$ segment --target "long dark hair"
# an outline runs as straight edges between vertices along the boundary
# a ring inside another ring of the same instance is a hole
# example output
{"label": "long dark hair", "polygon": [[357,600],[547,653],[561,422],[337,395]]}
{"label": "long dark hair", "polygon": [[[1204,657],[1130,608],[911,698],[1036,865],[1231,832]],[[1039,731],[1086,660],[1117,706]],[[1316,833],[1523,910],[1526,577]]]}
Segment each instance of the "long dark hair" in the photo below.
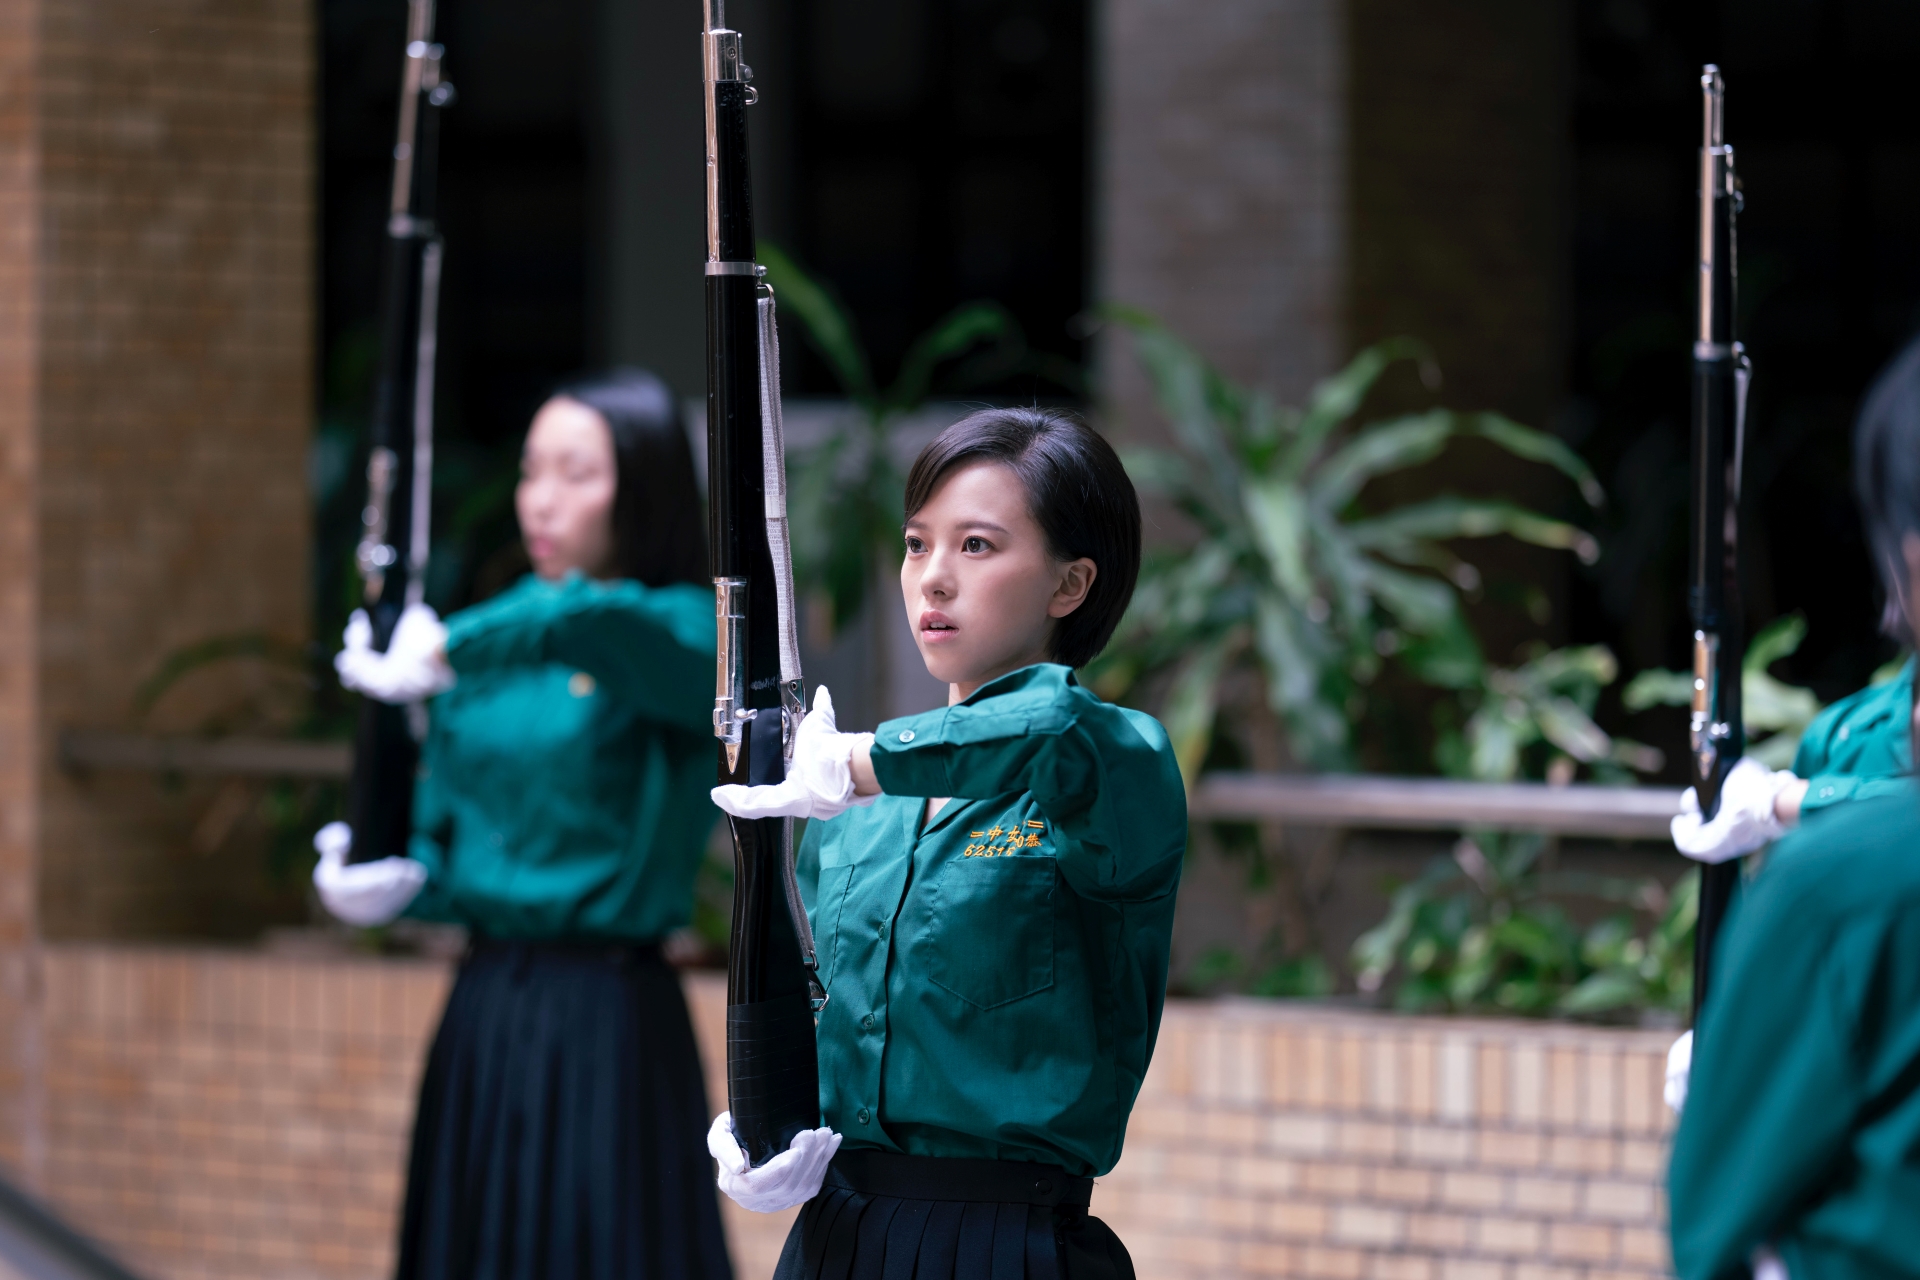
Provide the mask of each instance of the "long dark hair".
{"label": "long dark hair", "polygon": [[1050,643],[1052,660],[1077,668],[1091,661],[1105,647],[1128,605],[1137,579],[1141,556],[1141,516],[1136,492],[1113,448],[1093,430],[1067,414],[1035,407],[981,410],[949,426],[915,458],[905,486],[905,517],[910,520],[930,499],[942,479],[954,469],[979,459],[1005,463],[1021,478],[1031,510],[1056,560],[1092,559],[1098,571],[1081,606],[1057,622]]}
{"label": "long dark hair", "polygon": [[1908,570],[1902,545],[1907,534],[1920,532],[1920,339],[1913,340],[1887,364],[1865,397],[1854,435],[1854,480],[1868,539],[1886,595],[1881,630],[1906,645],[1914,642],[1907,615]]}
{"label": "long dark hair", "polygon": [[654,587],[684,582],[707,586],[709,579],[703,512],[687,434],[677,400],[664,380],[639,368],[620,368],[572,380],[555,389],[554,395],[575,401],[597,412],[610,429],[616,460],[617,487],[612,519],[619,574]]}

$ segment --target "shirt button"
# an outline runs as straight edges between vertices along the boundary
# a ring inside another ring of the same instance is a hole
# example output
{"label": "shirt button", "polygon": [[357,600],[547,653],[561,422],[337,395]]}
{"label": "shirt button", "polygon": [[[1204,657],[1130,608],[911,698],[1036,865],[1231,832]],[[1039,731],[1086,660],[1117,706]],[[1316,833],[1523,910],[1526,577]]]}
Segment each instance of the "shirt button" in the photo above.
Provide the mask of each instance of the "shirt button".
{"label": "shirt button", "polygon": [[575,672],[569,679],[567,687],[571,695],[577,698],[584,698],[591,695],[595,691],[596,683],[593,676],[585,672]]}
{"label": "shirt button", "polygon": [[492,845],[499,847],[503,845],[504,839],[502,833],[495,831],[490,834],[489,839]]}
{"label": "shirt button", "polygon": [[903,730],[898,735],[898,740],[903,743],[910,743],[915,739],[916,735],[913,730]]}
{"label": "shirt button", "polygon": [[870,1122],[870,1113],[868,1109],[863,1107],[858,1110],[856,1114],[856,1118],[859,1123],[864,1125]]}
{"label": "shirt button", "polygon": [[878,938],[884,942],[889,936],[889,925],[885,922],[881,922],[878,927]]}
{"label": "shirt button", "polygon": [[1832,796],[1834,792],[1834,788],[1831,786],[1824,786],[1821,791],[1821,795],[1823,798]]}
{"label": "shirt button", "polygon": [[861,1023],[862,1028],[866,1030],[871,1030],[874,1025],[874,1017],[870,1014],[863,1016]]}

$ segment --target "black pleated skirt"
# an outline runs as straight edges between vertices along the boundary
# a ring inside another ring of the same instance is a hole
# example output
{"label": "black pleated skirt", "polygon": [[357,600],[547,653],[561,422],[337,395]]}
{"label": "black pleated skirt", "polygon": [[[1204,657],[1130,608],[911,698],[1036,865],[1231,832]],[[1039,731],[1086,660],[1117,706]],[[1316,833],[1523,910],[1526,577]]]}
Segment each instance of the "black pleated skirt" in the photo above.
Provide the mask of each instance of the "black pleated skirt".
{"label": "black pleated skirt", "polygon": [[705,1135],[709,1113],[691,1024],[677,977],[654,946],[479,942],[462,964],[426,1066],[413,1138],[397,1274],[403,1280],[729,1280],[730,1273]]}
{"label": "black pleated skirt", "polygon": [[1048,1165],[922,1157],[870,1151],[843,1151],[834,1157],[821,1192],[803,1207],[789,1235],[775,1273],[775,1280],[1135,1280],[1131,1259],[1114,1232],[1087,1212],[1093,1182]]}

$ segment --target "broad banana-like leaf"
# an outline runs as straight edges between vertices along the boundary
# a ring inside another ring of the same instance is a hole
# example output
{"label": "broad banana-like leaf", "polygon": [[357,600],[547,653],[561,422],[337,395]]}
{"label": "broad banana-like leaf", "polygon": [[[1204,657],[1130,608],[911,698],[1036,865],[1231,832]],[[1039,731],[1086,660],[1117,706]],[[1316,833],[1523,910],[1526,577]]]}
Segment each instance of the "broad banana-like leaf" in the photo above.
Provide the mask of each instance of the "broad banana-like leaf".
{"label": "broad banana-like leaf", "polygon": [[1561,695],[1543,699],[1533,707],[1534,717],[1546,739],[1577,760],[1588,763],[1611,758],[1613,741],[1576,703]]}
{"label": "broad banana-like leaf", "polygon": [[1797,737],[1821,711],[1821,704],[1810,689],[1788,685],[1759,669],[1748,667],[1742,673],[1743,720],[1748,728],[1767,731],[1791,731]]}
{"label": "broad banana-like leaf", "polygon": [[1373,476],[1418,465],[1436,457],[1456,432],[1456,415],[1446,410],[1435,410],[1368,426],[1339,447],[1315,469],[1307,484],[1313,504],[1326,511],[1338,512],[1345,508]]}
{"label": "broad banana-like leaf", "polygon": [[1559,686],[1570,679],[1587,682],[1595,686],[1609,685],[1618,675],[1617,659],[1605,645],[1568,646],[1543,654],[1521,667],[1518,674],[1525,678],[1537,681],[1549,687]]}
{"label": "broad banana-like leaf", "polygon": [[1451,689],[1470,689],[1481,680],[1485,669],[1484,659],[1474,635],[1464,619],[1456,613],[1454,623],[1428,635],[1415,635],[1402,646],[1398,655],[1401,662],[1419,678],[1436,687]]}
{"label": "broad banana-like leaf", "polygon": [[1221,680],[1228,663],[1247,642],[1246,628],[1235,628],[1194,652],[1181,668],[1170,688],[1164,710],[1164,722],[1188,791],[1197,783],[1212,737]]}
{"label": "broad banana-like leaf", "polygon": [[1799,730],[1792,730],[1772,734],[1756,744],[1750,742],[1744,754],[1771,769],[1777,770],[1790,768],[1795,758],[1803,732]]}
{"label": "broad banana-like leaf", "polygon": [[1349,726],[1340,710],[1328,704],[1322,686],[1329,662],[1335,651],[1329,637],[1271,590],[1260,590],[1255,602],[1255,640],[1262,661],[1270,704],[1286,721],[1294,749],[1308,766],[1329,772],[1344,769],[1348,762]]}
{"label": "broad banana-like leaf", "polygon": [[[1749,729],[1792,733],[1797,737],[1821,710],[1821,704],[1809,688],[1788,685],[1760,669],[1748,667],[1743,671],[1742,686],[1743,716]],[[1691,673],[1651,668],[1636,675],[1623,692],[1623,706],[1634,713],[1658,705],[1690,706],[1693,681]]]}
{"label": "broad banana-like leaf", "polygon": [[1691,702],[1693,679],[1691,673],[1662,669],[1649,669],[1636,674],[1623,691],[1622,700],[1625,709],[1631,712],[1639,712],[1654,706],[1668,705],[1685,706]]}
{"label": "broad banana-like leaf", "polygon": [[1313,389],[1288,451],[1287,471],[1292,474],[1303,472],[1328,436],[1356,412],[1383,372],[1402,359],[1419,361],[1424,382],[1437,386],[1438,371],[1425,344],[1410,338],[1395,338],[1361,351],[1345,368],[1322,381]]}
{"label": "broad banana-like leaf", "polygon": [[1211,384],[1217,377],[1198,353],[1156,322],[1147,324],[1132,324],[1136,354],[1155,388],[1156,398],[1183,446],[1206,466],[1217,502],[1226,503],[1238,491],[1238,467],[1226,447],[1226,434],[1215,414]]}
{"label": "broad banana-like leaf", "polygon": [[776,304],[784,313],[798,318],[811,343],[832,368],[844,392],[870,409],[876,407],[878,398],[867,357],[858,340],[849,315],[823,286],[815,281],[774,243],[762,240],[757,243],[758,260],[766,269],[766,281],[775,292]]}
{"label": "broad banana-like leaf", "polygon": [[1298,487],[1282,482],[1263,480],[1246,485],[1245,495],[1252,533],[1282,590],[1297,604],[1303,604],[1311,596],[1313,588],[1307,561],[1308,514]]}
{"label": "broad banana-like leaf", "polygon": [[1326,511],[1310,506],[1311,545],[1317,584],[1323,589],[1330,589],[1334,615],[1345,634],[1357,638],[1364,637],[1375,626],[1373,594],[1369,574],[1376,564],[1346,538],[1344,527]]}
{"label": "broad banana-like leaf", "polygon": [[1761,628],[1749,643],[1743,658],[1743,669],[1747,671],[1764,671],[1775,663],[1796,652],[1807,632],[1807,623],[1803,614],[1795,613],[1774,620]]}
{"label": "broad banana-like leaf", "polygon": [[1592,974],[1558,1000],[1556,1007],[1561,1011],[1571,1013],[1597,1013],[1627,1006],[1643,999],[1645,983],[1635,970],[1621,968],[1605,970]]}
{"label": "broad banana-like leaf", "polygon": [[1396,618],[1404,630],[1419,635],[1435,634],[1453,624],[1458,618],[1457,596],[1449,586],[1430,577],[1408,573],[1371,561],[1361,560],[1358,569],[1363,587],[1390,613]]}
{"label": "broad banana-like leaf", "polygon": [[1168,451],[1149,447],[1127,447],[1118,451],[1123,465],[1135,485],[1146,490],[1173,495],[1192,488],[1192,469],[1186,458]]}
{"label": "broad banana-like leaf", "polygon": [[1598,559],[1599,546],[1592,536],[1568,523],[1548,518],[1509,502],[1466,499],[1448,495],[1402,507],[1377,517],[1347,522],[1343,527],[1355,545],[1405,561],[1418,555],[1417,541],[1485,537],[1503,534],[1536,546],[1572,551],[1589,565]]}
{"label": "broad banana-like leaf", "polygon": [[1483,781],[1509,782],[1518,775],[1521,748],[1535,739],[1533,727],[1526,717],[1524,706],[1512,699],[1496,699],[1472,716],[1467,730],[1472,778]]}
{"label": "broad banana-like leaf", "polygon": [[1480,436],[1524,459],[1552,466],[1573,480],[1590,506],[1599,507],[1605,504],[1604,491],[1588,465],[1559,439],[1491,412],[1463,415],[1462,433]]}
{"label": "broad banana-like leaf", "polygon": [[885,397],[887,409],[896,411],[919,404],[928,392],[934,372],[941,364],[965,354],[984,341],[1020,342],[1018,325],[1007,311],[997,303],[973,302],[959,306],[913,343],[903,361],[901,372]]}

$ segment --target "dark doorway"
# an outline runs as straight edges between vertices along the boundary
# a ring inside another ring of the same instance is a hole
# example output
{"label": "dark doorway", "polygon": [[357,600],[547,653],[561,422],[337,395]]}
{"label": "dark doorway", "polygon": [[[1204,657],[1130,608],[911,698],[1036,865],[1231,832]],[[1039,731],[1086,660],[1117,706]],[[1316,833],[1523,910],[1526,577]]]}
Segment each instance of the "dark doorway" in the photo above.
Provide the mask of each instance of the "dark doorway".
{"label": "dark doorway", "polygon": [[1746,194],[1739,230],[1741,328],[1755,364],[1743,523],[1749,627],[1798,610],[1811,624],[1802,650],[1785,664],[1785,675],[1830,699],[1860,687],[1893,649],[1877,635],[1878,597],[1850,489],[1851,423],[1864,387],[1920,323],[1920,119],[1901,102],[1909,52],[1920,42],[1920,9],[1902,0],[1743,0],[1739,5],[1638,0],[1581,0],[1575,7],[1573,348],[1569,429],[1612,495],[1603,560],[1573,603],[1575,635],[1613,643],[1627,670],[1684,665],[1688,372],[1701,63],[1718,62],[1727,81],[1727,127]]}
{"label": "dark doorway", "polygon": [[[1015,316],[1034,348],[1079,364],[1081,345],[1068,326],[1087,301],[1088,32],[1085,0],[797,0],[791,23],[797,84],[792,119],[794,189],[790,209],[798,254],[848,304],[883,382],[890,377],[913,338],[958,304],[979,298],[999,301]],[[838,390],[824,363],[809,353],[794,373],[795,390],[830,395]],[[1059,395],[1061,387],[1028,376],[992,390],[1019,397]]]}

